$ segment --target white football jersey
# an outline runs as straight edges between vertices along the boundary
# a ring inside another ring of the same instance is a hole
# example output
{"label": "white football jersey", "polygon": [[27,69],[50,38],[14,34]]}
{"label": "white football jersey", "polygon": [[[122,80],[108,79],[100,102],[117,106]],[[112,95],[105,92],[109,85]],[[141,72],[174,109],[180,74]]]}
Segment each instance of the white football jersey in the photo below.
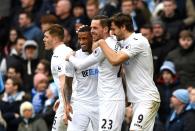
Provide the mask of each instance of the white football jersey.
{"label": "white football jersey", "polygon": [[72,50],[72,49],[68,47],[64,44],[61,44],[55,48],[53,52],[53,54],[51,60],[51,72],[55,83],[58,87],[58,91],[60,103],[64,104],[63,103],[62,95],[60,89],[59,76],[64,75],[68,76],[69,77],[73,77],[71,67],[72,69],[70,62],[66,61],[65,62],[66,55],[70,53]]}
{"label": "white football jersey", "polygon": [[153,80],[153,62],[151,50],[150,45],[147,39],[140,34],[133,33],[132,35],[125,40],[124,41],[123,46],[124,46],[121,51],[125,53],[129,56],[129,58],[124,64],[126,81],[127,85],[127,93],[129,102],[137,102],[147,100],[153,100],[159,102],[160,102],[160,98],[159,93],[155,84]]}
{"label": "white football jersey", "polygon": [[[99,100],[124,100],[125,98],[122,82],[122,78],[120,76],[120,66],[113,66],[109,63],[100,47],[99,47],[95,49],[91,55],[90,55],[85,59],[79,61],[78,59],[75,59],[75,57],[70,57],[70,59],[69,59],[78,70],[83,69],[92,65],[96,63],[98,63],[98,69],[99,73],[98,80],[98,92]],[[105,40],[109,47],[116,51],[120,50],[120,47],[117,41],[112,37],[109,37]]]}
{"label": "white football jersey", "polygon": [[[88,104],[96,106],[98,105],[98,97],[97,93],[98,79],[98,65],[96,64],[81,70],[74,70],[74,80],[76,83],[73,92],[74,96],[72,98],[72,102],[77,101],[87,104]],[[89,56],[89,54],[88,52],[84,52],[80,49],[81,50],[76,51],[75,57],[78,59],[82,60]]]}

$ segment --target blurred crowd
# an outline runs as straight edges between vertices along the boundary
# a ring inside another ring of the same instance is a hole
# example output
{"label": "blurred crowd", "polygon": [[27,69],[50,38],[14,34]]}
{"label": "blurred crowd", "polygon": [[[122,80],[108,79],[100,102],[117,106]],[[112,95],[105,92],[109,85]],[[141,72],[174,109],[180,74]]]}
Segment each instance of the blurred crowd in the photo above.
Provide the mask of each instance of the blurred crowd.
{"label": "blurred crowd", "polygon": [[[1,0],[0,3],[0,90],[0,131],[27,131],[29,128],[34,131],[46,131],[50,130],[53,122],[54,112],[52,108],[55,101],[58,97],[57,87],[53,82],[50,71],[50,59],[53,51],[45,51],[43,41],[43,32],[52,24],[61,24],[64,28],[64,43],[74,50],[80,49],[77,40],[76,32],[80,25],[90,25],[91,19],[95,16],[99,14],[110,16],[118,12],[122,12],[128,14],[132,17],[134,30],[138,33],[142,33],[150,42],[153,56],[154,68],[154,80],[158,88],[161,98],[161,104],[156,121],[154,130],[159,131],[195,131],[195,126],[193,123],[195,120],[195,39],[195,0]],[[128,127],[131,120],[131,108],[127,107],[126,117],[124,121],[122,131],[128,131]]]}

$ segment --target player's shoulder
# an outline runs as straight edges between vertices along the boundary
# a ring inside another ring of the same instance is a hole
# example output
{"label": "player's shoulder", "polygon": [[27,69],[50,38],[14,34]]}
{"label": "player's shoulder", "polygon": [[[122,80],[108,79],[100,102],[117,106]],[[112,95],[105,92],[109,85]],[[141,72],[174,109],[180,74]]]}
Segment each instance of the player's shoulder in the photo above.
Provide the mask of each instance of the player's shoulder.
{"label": "player's shoulder", "polygon": [[143,42],[147,42],[149,40],[145,39],[147,38],[145,37],[140,33],[134,33],[132,36],[132,40],[137,41],[143,43]]}
{"label": "player's shoulder", "polygon": [[83,49],[80,49],[76,51],[75,55],[76,57],[80,57],[84,55],[85,53],[81,50]]}
{"label": "player's shoulder", "polygon": [[112,43],[117,43],[117,41],[115,37],[114,36],[110,36],[108,37],[104,40],[108,43],[107,44],[111,43],[114,44]]}
{"label": "player's shoulder", "polygon": [[140,33],[133,33],[130,40],[130,43],[134,44],[136,47],[136,45],[139,46],[147,46],[145,45],[149,46],[149,43],[147,39]]}

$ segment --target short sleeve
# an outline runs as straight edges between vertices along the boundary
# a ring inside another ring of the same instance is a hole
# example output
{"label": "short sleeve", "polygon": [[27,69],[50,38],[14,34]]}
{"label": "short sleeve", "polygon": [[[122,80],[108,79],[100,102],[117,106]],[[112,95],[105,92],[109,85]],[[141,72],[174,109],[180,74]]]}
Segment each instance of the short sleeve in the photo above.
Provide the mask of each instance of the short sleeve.
{"label": "short sleeve", "polygon": [[137,40],[132,40],[131,43],[130,43],[125,46],[124,45],[124,49],[123,47],[121,51],[125,53],[130,57],[128,58],[131,58],[137,55],[142,52],[143,52],[144,48],[144,44],[141,43]]}
{"label": "short sleeve", "polygon": [[71,62],[65,61],[65,75],[69,77],[73,77],[75,72],[74,66],[73,66]]}
{"label": "short sleeve", "polygon": [[99,47],[95,49],[92,54],[97,61],[100,62],[105,58],[104,54],[101,49],[100,47]]}

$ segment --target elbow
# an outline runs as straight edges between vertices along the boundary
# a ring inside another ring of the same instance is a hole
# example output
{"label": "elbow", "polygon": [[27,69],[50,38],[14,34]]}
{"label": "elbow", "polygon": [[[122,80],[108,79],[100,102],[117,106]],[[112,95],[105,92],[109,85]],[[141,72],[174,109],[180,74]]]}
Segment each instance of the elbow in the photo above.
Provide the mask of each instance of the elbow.
{"label": "elbow", "polygon": [[110,63],[114,66],[117,66],[121,64],[119,63]]}
{"label": "elbow", "polygon": [[119,60],[117,59],[115,59],[109,62],[114,66],[117,66],[121,64]]}

